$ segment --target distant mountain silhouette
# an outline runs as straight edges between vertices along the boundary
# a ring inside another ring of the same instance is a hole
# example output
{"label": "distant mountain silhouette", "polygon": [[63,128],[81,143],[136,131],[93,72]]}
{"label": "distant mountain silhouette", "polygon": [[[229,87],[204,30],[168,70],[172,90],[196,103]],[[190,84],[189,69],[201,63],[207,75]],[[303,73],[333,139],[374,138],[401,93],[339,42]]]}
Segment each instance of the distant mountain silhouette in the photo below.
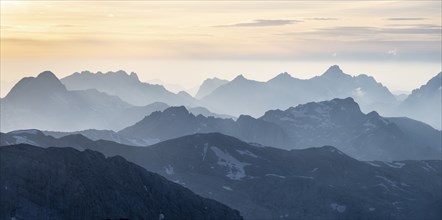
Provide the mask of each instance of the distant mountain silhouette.
{"label": "distant mountain silhouette", "polygon": [[155,140],[161,141],[186,135],[200,133],[218,132],[239,138],[247,142],[286,149],[294,149],[332,145],[353,157],[363,160],[392,160],[415,159],[440,159],[441,147],[441,132],[427,127],[428,135],[419,135],[409,127],[419,126],[423,123],[411,120],[406,124],[401,123],[398,125],[374,112],[367,114],[362,113],[357,103],[352,98],[336,99],[317,103],[313,102],[289,108],[285,111],[279,110],[268,111],[261,117],[257,119],[250,116],[242,115],[236,120],[199,116],[195,116],[182,107],[169,108],[161,112],[155,112],[134,125],[121,130],[119,134],[127,138]]}
{"label": "distant mountain silhouette", "polygon": [[[240,211],[245,218],[254,219],[307,219],[313,217],[320,219],[385,219],[440,219],[441,194],[441,161],[360,162],[346,155],[336,148],[330,146],[290,151],[268,147],[253,146],[235,138],[217,133],[196,134],[166,141],[147,147],[133,147],[105,141],[91,141],[79,135],[73,135],[58,139],[64,147],[74,143],[80,143],[82,149],[90,149],[98,151],[109,157],[119,155],[151,171],[159,174],[194,191],[198,194],[224,203]],[[116,164],[118,170],[123,169]]]}
{"label": "distant mountain silhouette", "polygon": [[[76,131],[92,129],[119,130],[133,124],[152,112],[166,109],[170,106],[164,103],[157,102],[144,106],[134,106],[125,102],[118,97],[92,89],[69,91],[51,71],[44,71],[36,77],[28,77],[21,80],[15,85],[5,98],[1,99],[1,131],[8,131],[22,129],[36,129],[56,131]],[[189,107],[190,111],[200,114],[225,118],[229,118],[234,116],[215,114],[202,107]],[[189,94],[181,93],[177,95],[186,99],[193,99]],[[131,76],[132,80],[138,80],[133,73]],[[122,72],[114,75],[117,76],[124,75]]]}
{"label": "distant mountain silhouette", "polygon": [[[283,128],[286,133],[289,134],[293,141],[292,147],[296,148],[315,147],[326,145],[331,145],[336,146],[344,152],[358,159],[369,160],[389,160],[426,158],[427,159],[440,159],[440,154],[442,149],[441,142],[436,140],[441,138],[441,132],[435,131],[427,135],[434,137],[431,142],[425,137],[419,136],[413,136],[414,132],[408,129],[402,129],[404,125],[399,126],[387,118],[382,117],[376,112],[371,112],[367,114],[362,113],[357,103],[351,98],[345,99],[334,99],[330,101],[318,102],[313,102],[289,108],[284,111],[278,110],[268,111],[259,119],[276,124]],[[414,125],[421,124],[420,122],[409,121]]]}
{"label": "distant mountain silhouette", "polygon": [[80,152],[71,148],[49,148],[45,149],[29,145],[1,146],[0,151],[1,192],[0,203],[2,209],[0,219],[162,219],[160,215],[165,219],[242,219],[238,211],[233,210],[218,202],[195,195],[189,190],[154,173],[148,172],[144,169],[118,156],[107,158],[100,153],[88,150]]}
{"label": "distant mountain silhouette", "polygon": [[100,72],[94,73],[88,71],[84,71],[80,73],[77,72],[62,79],[62,83],[70,90],[76,90],[97,89],[97,90],[111,95],[115,95],[119,97],[123,100],[133,105],[142,106],[157,102],[162,102],[171,105],[180,105],[193,106],[195,105],[194,100],[191,96],[184,96],[170,92],[160,85],[156,85],[145,83],[140,81],[135,73],[128,74],[121,70],[116,72],[110,72],[104,73]]}
{"label": "distant mountain silhouette", "polygon": [[[121,135],[114,131],[110,130],[87,129],[87,130],[69,132],[49,131],[42,131],[44,135],[48,135],[56,138],[60,138],[71,135],[80,134],[87,138],[95,141],[98,140],[104,140],[116,142],[122,144],[134,146],[147,146],[159,142],[155,139],[150,140],[146,138],[142,139],[132,138],[126,138],[125,136]],[[26,132],[26,130],[19,130],[13,132]]]}
{"label": "distant mountain silhouette", "polygon": [[361,106],[365,113],[374,110],[385,112],[398,104],[397,100],[386,87],[379,83],[372,77],[365,75],[361,75],[353,77],[344,73],[337,65],[330,67],[324,74],[307,80],[303,80],[295,78],[286,73],[280,74],[274,78],[266,82],[260,82],[246,79],[244,76],[240,75],[233,80],[220,86],[211,93],[203,98],[201,104],[216,112],[237,116],[241,114],[248,114],[256,117],[262,114],[269,109],[283,109],[303,103],[314,101],[319,101],[337,98],[353,97]]}
{"label": "distant mountain silhouette", "polygon": [[236,121],[232,119],[224,119],[212,117],[206,117],[202,115],[196,116],[188,111],[184,106],[179,107],[172,107],[160,112],[155,112],[135,124],[124,129],[117,133],[129,139],[142,139],[162,141],[169,139],[191,134],[200,133],[219,132],[237,137],[247,141],[269,145],[277,143],[280,145],[290,142],[290,139],[287,137],[282,129],[275,125],[264,121],[260,121],[249,116],[240,116]]}
{"label": "distant mountain silhouette", "polygon": [[68,91],[52,72],[46,71],[35,77],[24,78],[17,83],[6,97],[1,100],[1,126],[2,131],[33,128],[45,130],[57,130],[61,131],[72,130],[82,130],[91,128],[104,129],[120,129],[134,123],[139,120],[145,115],[155,111],[165,109],[167,105],[156,103],[141,107],[135,107],[123,101],[116,96],[111,96],[107,94],[94,90]]}
{"label": "distant mountain silhouette", "polygon": [[205,80],[201,85],[198,90],[197,95],[196,93],[195,98],[200,99],[209,94],[219,87],[220,86],[225,84],[229,82],[228,80],[225,80],[214,77],[215,78],[210,78]]}
{"label": "distant mountain silhouette", "polygon": [[419,88],[412,91],[412,92],[402,103],[397,111],[398,113],[408,117],[422,121],[429,124],[434,127],[440,130],[442,129],[442,121],[441,117],[442,109],[442,72],[441,72]]}

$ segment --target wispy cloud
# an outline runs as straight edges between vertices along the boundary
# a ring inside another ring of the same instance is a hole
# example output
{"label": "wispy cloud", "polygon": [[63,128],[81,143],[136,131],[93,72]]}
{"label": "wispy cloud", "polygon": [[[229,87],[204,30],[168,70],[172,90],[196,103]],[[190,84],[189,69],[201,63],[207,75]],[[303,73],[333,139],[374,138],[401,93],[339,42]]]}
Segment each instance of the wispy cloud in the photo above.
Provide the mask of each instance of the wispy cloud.
{"label": "wispy cloud", "polygon": [[339,27],[327,28],[323,28],[317,29],[314,33],[318,34],[329,35],[345,35],[349,36],[360,35],[388,34],[433,34],[437,35],[441,34],[441,26],[429,26],[425,27],[421,26],[402,28],[382,28],[366,26],[341,26]]}
{"label": "wispy cloud", "polygon": [[398,17],[394,18],[387,18],[386,20],[401,21],[411,21],[422,20],[426,20],[426,18],[420,18],[404,17]]}
{"label": "wispy cloud", "polygon": [[226,25],[222,25],[212,26],[215,27],[259,27],[278,26],[287,25],[296,23],[301,22],[303,21],[301,20],[292,20],[280,19],[272,20],[262,19],[258,19],[251,22],[245,22],[232,24]]}
{"label": "wispy cloud", "polygon": [[389,50],[385,53],[395,56],[397,55],[397,48],[393,48],[395,49]]}
{"label": "wispy cloud", "polygon": [[311,20],[322,21],[335,20],[339,20],[338,18],[330,17],[313,17],[311,18],[306,18],[306,20]]}

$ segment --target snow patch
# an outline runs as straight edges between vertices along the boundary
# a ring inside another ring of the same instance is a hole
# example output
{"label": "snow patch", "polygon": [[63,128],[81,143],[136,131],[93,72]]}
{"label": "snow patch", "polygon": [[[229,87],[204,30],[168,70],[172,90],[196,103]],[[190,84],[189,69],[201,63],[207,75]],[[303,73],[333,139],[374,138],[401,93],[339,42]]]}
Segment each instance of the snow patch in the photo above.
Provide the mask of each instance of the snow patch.
{"label": "snow patch", "polygon": [[185,186],[186,184],[185,183],[180,181],[181,180],[175,180],[174,182],[181,185]]}
{"label": "snow patch", "polygon": [[381,167],[381,166],[373,162],[366,161],[366,163],[372,166],[377,167]]}
{"label": "snow patch", "polygon": [[175,173],[174,174],[174,170],[173,166],[171,166],[170,164],[164,167],[166,174],[170,175],[174,175]]}
{"label": "snow patch", "polygon": [[286,177],[287,176],[283,176],[275,174],[265,174],[265,176],[277,177],[280,178],[285,179]]}
{"label": "snow patch", "polygon": [[379,186],[383,188],[388,191],[389,191],[389,189],[385,184],[381,183],[376,185],[377,186]]}
{"label": "snow patch", "polygon": [[289,216],[289,214],[283,214],[278,217],[280,218],[288,218]]}
{"label": "snow patch", "polygon": [[393,181],[387,178],[382,176],[376,175],[376,177],[381,179],[383,180],[392,186],[397,188],[398,187],[396,183],[396,182]]}
{"label": "snow patch", "polygon": [[19,136],[14,136],[12,137],[16,139],[16,143],[14,144],[28,144],[32,145],[39,146],[38,144],[33,141],[27,139],[27,138]]}
{"label": "snow patch", "polygon": [[162,213],[160,213],[159,218],[159,220],[164,220],[165,219],[165,215]]}
{"label": "snow patch", "polygon": [[411,186],[403,182],[399,183],[403,186],[409,187]]}
{"label": "snow patch", "polygon": [[244,150],[236,150],[239,154],[249,156],[254,158],[258,158],[258,156],[254,154],[247,150],[242,151]]}
{"label": "snow patch", "polygon": [[336,212],[342,213],[346,211],[346,206],[344,205],[340,205],[336,203],[333,203],[330,205],[332,209],[338,211]]}
{"label": "snow patch", "polygon": [[383,163],[390,167],[395,168],[401,168],[406,165],[404,164],[406,163],[397,162],[385,162]]}
{"label": "snow patch", "polygon": [[294,177],[306,179],[310,179],[313,180],[314,178],[315,177],[307,176],[299,176],[295,175]]}
{"label": "snow patch", "polygon": [[428,172],[432,172],[430,171],[437,172],[437,170],[436,170],[425,161],[423,161],[421,162],[425,165],[421,167],[427,171]]}
{"label": "snow patch", "polygon": [[231,188],[227,186],[222,186],[222,188],[229,191],[233,191],[232,188]]}
{"label": "snow patch", "polygon": [[203,155],[202,161],[204,161],[207,153],[208,143],[205,143],[204,146],[203,152],[202,157]]}
{"label": "snow patch", "polygon": [[218,159],[217,163],[218,165],[226,167],[228,170],[226,177],[227,177],[233,180],[239,180],[245,177],[246,173],[244,169],[245,165],[246,166],[251,164],[241,162],[239,161],[234,157],[218,148],[214,146],[210,147],[210,148],[216,155]]}

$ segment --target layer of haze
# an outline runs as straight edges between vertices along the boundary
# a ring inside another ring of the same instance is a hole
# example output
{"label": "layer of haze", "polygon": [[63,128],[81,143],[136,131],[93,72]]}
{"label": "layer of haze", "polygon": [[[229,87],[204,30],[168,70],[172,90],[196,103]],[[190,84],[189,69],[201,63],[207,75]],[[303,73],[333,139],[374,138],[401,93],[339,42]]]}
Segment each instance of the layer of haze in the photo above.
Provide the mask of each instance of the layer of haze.
{"label": "layer of haze", "polygon": [[255,80],[266,80],[281,72],[287,72],[298,78],[307,78],[323,73],[330,65],[337,64],[346,72],[353,75],[363,73],[373,76],[393,91],[398,90],[409,91],[419,86],[441,71],[441,1],[303,1],[257,2],[253,1],[235,2],[198,2],[104,1],[17,1],[1,1],[1,84],[3,97],[13,83],[25,76],[34,76],[45,70],[51,70],[61,77],[83,70],[100,71],[115,71],[120,69],[137,72],[142,81],[157,79],[170,84],[179,84],[188,89],[192,89],[208,77],[231,79],[239,74]]}

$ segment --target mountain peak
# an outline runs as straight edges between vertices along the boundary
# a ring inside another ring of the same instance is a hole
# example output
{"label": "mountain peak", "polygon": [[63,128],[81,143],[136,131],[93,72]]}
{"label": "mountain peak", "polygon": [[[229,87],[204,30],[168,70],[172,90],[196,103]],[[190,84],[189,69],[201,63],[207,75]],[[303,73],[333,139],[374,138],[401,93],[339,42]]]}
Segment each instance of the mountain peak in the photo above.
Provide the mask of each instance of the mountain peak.
{"label": "mountain peak", "polygon": [[45,71],[41,73],[36,77],[27,77],[20,80],[11,90],[6,97],[20,97],[25,99],[29,94],[40,96],[52,94],[58,92],[65,92],[66,88],[55,75],[55,74],[50,71]]}
{"label": "mountain peak", "polygon": [[327,70],[322,76],[329,77],[339,77],[347,75],[342,71],[338,65],[332,65],[334,66],[330,66]]}
{"label": "mountain peak", "polygon": [[286,72],[284,72],[277,75],[277,76],[270,80],[280,79],[283,80],[293,79],[293,77],[289,74]]}
{"label": "mountain peak", "polygon": [[277,85],[281,85],[281,83],[283,84],[290,85],[290,84],[301,80],[292,76],[288,73],[286,72],[282,72],[284,73],[281,73],[271,79],[266,82],[269,83],[276,83]]}
{"label": "mountain peak", "polygon": [[181,115],[185,114],[185,115],[189,114],[189,111],[184,107],[186,106],[172,106],[174,107],[170,107],[164,110],[163,113],[169,115]]}
{"label": "mountain peak", "polygon": [[134,79],[139,80],[138,76],[135,72],[131,72],[130,75],[130,77]]}
{"label": "mountain peak", "polygon": [[241,74],[239,75],[232,80],[233,81],[248,80]]}
{"label": "mountain peak", "polygon": [[216,77],[212,78],[208,78],[205,80],[204,81],[199,88],[197,94],[194,96],[199,99],[210,94],[212,92],[221,86],[229,82],[228,80],[220,79]]}
{"label": "mountain peak", "polygon": [[115,76],[127,79],[129,79],[133,77],[133,75],[129,75],[126,71],[122,70],[119,70],[115,72],[110,71],[104,74],[105,75],[115,75]]}
{"label": "mountain peak", "polygon": [[[311,102],[287,109],[286,112],[290,112],[293,116],[304,115],[312,115],[323,116],[327,118],[329,114],[339,115],[339,118],[350,118],[354,116],[362,116],[363,114],[360,109],[359,105],[354,100],[350,97],[344,99],[336,98],[332,100],[319,102]],[[279,112],[271,112],[269,111],[268,115],[272,114],[276,114]]]}
{"label": "mountain peak", "polygon": [[55,74],[50,71],[45,71],[41,73],[35,78],[39,79],[50,80],[54,80],[59,81],[57,77],[56,78]]}

